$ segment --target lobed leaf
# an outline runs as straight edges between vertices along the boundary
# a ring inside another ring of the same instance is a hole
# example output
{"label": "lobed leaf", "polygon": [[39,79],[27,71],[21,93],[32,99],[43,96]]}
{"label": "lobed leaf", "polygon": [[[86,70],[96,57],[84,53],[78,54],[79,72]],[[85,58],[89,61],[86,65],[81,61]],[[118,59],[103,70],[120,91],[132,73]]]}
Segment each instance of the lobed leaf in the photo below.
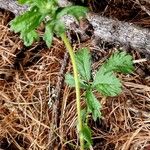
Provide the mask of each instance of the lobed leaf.
{"label": "lobed leaf", "polygon": [[96,89],[98,91],[102,93],[103,95],[108,96],[115,96],[119,94],[120,92],[121,94],[121,83],[119,79],[112,73],[114,72],[102,72],[101,68],[96,74],[94,81],[92,85],[92,87]]}
{"label": "lobed leaf", "polygon": [[88,82],[91,78],[91,56],[89,50],[87,48],[83,48],[79,50],[75,55],[76,60],[77,64],[78,70],[82,79],[86,80]]}
{"label": "lobed leaf", "polygon": [[63,8],[57,15],[57,19],[59,19],[65,15],[71,15],[74,16],[78,21],[80,18],[81,17],[85,17],[85,16],[88,11],[89,10],[85,7],[81,6],[70,6]]}
{"label": "lobed leaf", "polygon": [[53,33],[55,22],[54,24],[51,20],[51,22],[47,23],[45,28],[45,32],[43,38],[43,39],[46,43],[46,44],[50,49],[52,42],[53,38],[53,34],[55,33]]}
{"label": "lobed leaf", "polygon": [[39,13],[37,8],[35,7],[30,11],[28,11],[22,15],[18,16],[13,20],[10,23],[12,31],[13,29],[16,33],[19,32],[26,31],[28,32],[34,29],[39,26],[39,25],[41,22],[43,18],[43,16]]}
{"label": "lobed leaf", "polygon": [[[10,23],[12,31],[13,29],[16,33],[19,32],[22,34],[20,35],[23,40],[25,45],[28,46],[32,44],[34,40],[37,40],[38,38],[38,36],[36,32],[35,33],[35,29],[39,26],[43,19],[43,16],[39,13],[37,8],[35,7],[34,7],[29,11],[28,11],[22,15],[17,17],[12,21]],[[32,34],[34,35],[31,35]]]}
{"label": "lobed leaf", "polygon": [[15,19],[10,22],[11,29],[15,31],[15,33],[22,31],[27,28],[27,26],[30,22],[29,23],[30,20],[29,19],[36,15],[36,9],[38,8],[33,7],[35,8],[33,8],[29,11],[28,11],[21,15],[16,17]]}
{"label": "lobed leaf", "polygon": [[132,56],[127,54],[126,52],[118,52],[114,53],[102,67],[101,70],[103,70],[103,72],[109,72],[113,71],[125,73],[130,73],[132,72],[134,68],[133,65]]}
{"label": "lobed leaf", "polygon": [[98,118],[102,117],[101,116],[101,112],[100,111],[101,107],[100,103],[96,98],[94,95],[91,90],[87,90],[85,96],[88,109],[89,112],[92,113],[92,116],[95,122],[97,119]]}
{"label": "lobed leaf", "polygon": [[33,30],[27,33],[22,32],[21,35],[22,40],[23,38],[24,44],[24,45],[28,46],[32,45],[32,44],[36,39],[37,41],[39,37],[37,33],[38,32],[36,32]]}

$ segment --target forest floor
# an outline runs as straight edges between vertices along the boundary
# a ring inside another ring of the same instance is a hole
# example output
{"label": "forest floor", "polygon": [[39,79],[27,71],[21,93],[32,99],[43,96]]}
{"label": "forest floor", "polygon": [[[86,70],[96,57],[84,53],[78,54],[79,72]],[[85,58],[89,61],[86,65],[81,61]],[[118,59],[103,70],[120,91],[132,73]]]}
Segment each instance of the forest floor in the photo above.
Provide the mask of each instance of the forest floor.
{"label": "forest floor", "polygon": [[[70,88],[64,82],[60,88],[60,96],[58,108],[59,112],[59,128],[53,132],[51,127],[53,122],[52,114],[53,104],[49,107],[48,103],[50,101],[53,103],[55,96],[53,92],[60,80],[60,71],[64,62],[65,48],[62,41],[58,38],[55,38],[51,49],[48,49],[42,40],[27,48],[23,46],[23,44],[18,35],[10,31],[9,25],[9,21],[14,17],[12,13],[2,10],[0,10],[0,149],[5,150],[48,150],[53,140],[51,137],[52,132],[56,133],[59,138],[58,142],[55,143],[55,149],[66,150],[75,150],[79,148],[76,126],[77,115],[76,113],[75,92],[74,88]],[[89,124],[92,129],[93,147],[94,150],[150,150],[150,61],[146,59],[144,55],[135,50],[128,49],[128,51],[133,57],[135,69],[133,73],[129,75],[120,74],[119,77],[123,84],[123,92],[118,96],[105,98],[101,95],[97,93],[97,97],[102,105],[102,118],[95,122],[91,119],[89,119]],[[150,17],[147,12],[141,9],[141,5],[137,4],[133,0],[128,1],[118,0],[105,3],[97,2],[96,0],[85,4],[90,8],[90,9],[107,17],[129,22],[145,28],[150,28]],[[74,48],[87,47],[91,50],[93,64],[92,65],[94,71],[117,49],[115,45],[104,42],[100,43],[98,46],[93,44],[92,39],[83,42],[76,40],[73,44]],[[66,60],[67,64],[64,74],[72,69],[71,63]],[[84,101],[82,101],[82,107],[84,107]]]}

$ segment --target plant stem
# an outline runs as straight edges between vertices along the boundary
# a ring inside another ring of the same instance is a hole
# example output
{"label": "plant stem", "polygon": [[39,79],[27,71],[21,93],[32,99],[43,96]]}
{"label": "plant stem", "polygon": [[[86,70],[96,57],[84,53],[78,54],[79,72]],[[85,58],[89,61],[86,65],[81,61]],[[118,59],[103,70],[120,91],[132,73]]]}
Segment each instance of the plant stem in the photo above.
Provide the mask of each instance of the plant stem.
{"label": "plant stem", "polygon": [[78,118],[79,129],[77,130],[79,130],[80,146],[80,150],[84,150],[84,141],[82,133],[82,121],[81,112],[80,97],[80,85],[78,75],[77,67],[75,59],[75,55],[74,54],[73,49],[65,33],[61,35],[61,37],[69,53],[73,67],[73,73],[75,82],[76,96],[77,113],[78,116],[77,120]]}

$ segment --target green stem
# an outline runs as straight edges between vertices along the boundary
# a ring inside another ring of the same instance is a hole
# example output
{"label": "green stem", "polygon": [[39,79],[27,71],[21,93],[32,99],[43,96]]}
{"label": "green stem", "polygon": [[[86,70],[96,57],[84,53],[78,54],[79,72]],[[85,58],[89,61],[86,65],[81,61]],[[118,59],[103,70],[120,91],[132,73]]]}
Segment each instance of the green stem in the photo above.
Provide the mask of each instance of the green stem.
{"label": "green stem", "polygon": [[84,141],[82,133],[82,121],[81,112],[80,97],[80,85],[78,75],[77,67],[74,54],[73,49],[65,33],[61,35],[61,37],[69,53],[73,67],[73,71],[75,83],[76,95],[77,112],[78,116],[79,132],[80,144],[80,150],[84,150]]}

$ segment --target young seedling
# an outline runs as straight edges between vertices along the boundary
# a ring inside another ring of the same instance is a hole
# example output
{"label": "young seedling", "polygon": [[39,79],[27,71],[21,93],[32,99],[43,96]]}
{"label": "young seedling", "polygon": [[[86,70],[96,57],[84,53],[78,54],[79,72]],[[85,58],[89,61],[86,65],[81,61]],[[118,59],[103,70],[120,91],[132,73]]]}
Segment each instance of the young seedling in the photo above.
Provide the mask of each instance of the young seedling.
{"label": "young seedling", "polygon": [[[91,56],[89,50],[86,48],[82,48],[75,54],[75,58],[77,63],[77,68],[79,72],[79,77],[80,87],[85,91],[84,98],[86,103],[86,107],[82,110],[83,131],[83,135],[86,142],[87,142],[87,146],[88,146],[92,145],[91,132],[90,128],[88,126],[87,116],[91,113],[94,121],[101,117],[101,105],[94,94],[93,91],[97,91],[104,95],[105,96],[116,96],[121,93],[121,87],[122,85],[120,81],[116,76],[115,73],[119,72],[124,73],[130,73],[134,70],[133,64],[132,57],[124,52],[117,52],[112,55],[98,70],[95,76],[95,77],[92,78],[92,71],[91,64],[92,66]],[[65,80],[68,85],[72,87],[75,87],[75,82],[73,76],[69,73],[65,75]]]}
{"label": "young seedling", "polygon": [[[70,86],[75,87],[76,91],[76,97],[78,120],[78,129],[80,141],[80,149],[83,150],[84,148],[84,139],[88,146],[92,145],[91,134],[91,130],[88,126],[87,115],[91,113],[94,120],[101,117],[101,107],[100,103],[97,99],[93,93],[93,90],[96,90],[104,95],[109,96],[114,96],[118,95],[121,91],[121,83],[119,79],[115,76],[114,72],[130,73],[133,69],[132,57],[124,52],[119,53],[119,52],[115,53],[107,62],[103,64],[101,68],[97,71],[96,75],[92,81],[91,64],[91,56],[88,49],[84,48],[82,49],[74,55],[73,50],[65,33],[66,31],[65,24],[61,19],[64,15],[68,15],[68,14],[73,16],[78,20],[86,15],[87,10],[85,7],[77,6],[70,6],[63,8],[59,7],[57,0],[18,0],[22,4],[26,4],[30,6],[30,8],[28,11],[12,20],[10,24],[12,29],[17,33],[21,34],[20,36],[23,40],[25,45],[28,46],[32,45],[33,42],[39,39],[39,36],[36,30],[40,25],[43,22],[45,26],[45,32],[42,38],[50,49],[53,40],[53,36],[56,35],[60,37],[63,41],[66,47],[69,52],[71,60],[73,67],[73,77],[70,73],[66,75],[66,81]],[[80,87],[86,91],[84,96],[86,101],[87,107],[83,110],[81,115],[80,96]]]}
{"label": "young seedling", "polygon": [[46,43],[49,48],[51,47],[52,42],[54,34],[60,37],[63,41],[66,47],[69,52],[71,60],[73,66],[74,82],[75,80],[76,96],[77,109],[78,119],[78,129],[80,141],[80,149],[83,150],[84,148],[84,130],[86,129],[82,129],[82,121],[80,103],[80,87],[78,75],[78,72],[75,59],[73,50],[67,37],[65,33],[66,31],[65,24],[62,20],[61,18],[65,15],[71,15],[75,17],[79,21],[80,17],[84,17],[88,11],[87,8],[80,6],[70,6],[63,8],[59,6],[57,0],[19,0],[20,5],[21,4],[26,4],[30,7],[28,11],[12,20],[10,24],[11,25],[11,29],[15,31],[15,33],[20,33],[20,37],[24,40],[24,45],[28,46],[32,45],[33,42],[39,39],[39,36],[36,30],[40,25],[43,22],[45,26],[45,32],[43,36],[43,39]]}

